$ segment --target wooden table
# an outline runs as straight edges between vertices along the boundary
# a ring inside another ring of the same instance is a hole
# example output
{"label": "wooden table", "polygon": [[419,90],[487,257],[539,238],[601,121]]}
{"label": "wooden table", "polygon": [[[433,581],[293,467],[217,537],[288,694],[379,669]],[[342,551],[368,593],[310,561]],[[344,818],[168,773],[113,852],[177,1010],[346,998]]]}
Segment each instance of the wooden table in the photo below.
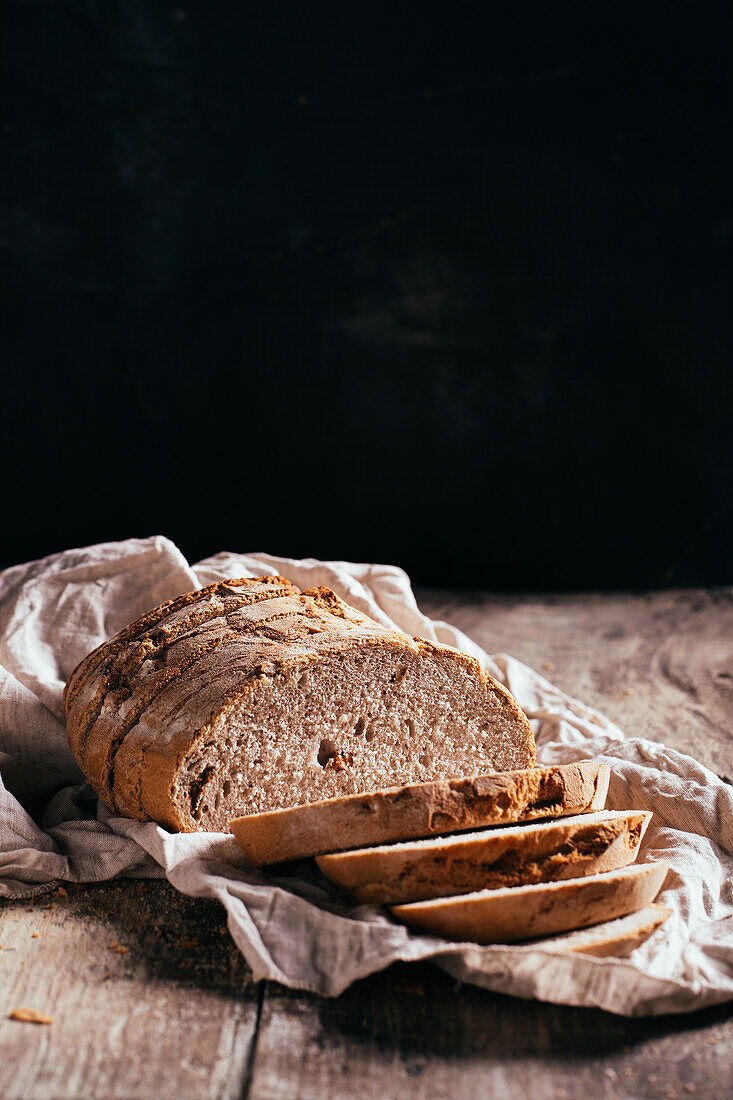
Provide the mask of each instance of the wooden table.
{"label": "wooden table", "polygon": [[[218,903],[181,897],[168,884],[129,882],[61,890],[31,902],[5,903],[0,914],[0,1094],[6,1100],[44,1098],[276,1098],[499,1097],[564,1098],[730,1097],[733,1091],[733,1025],[726,1005],[696,1014],[633,1021],[596,1011],[525,1002],[457,983],[431,965],[399,965],[356,984],[337,1000],[324,1000],[267,983],[255,986],[228,935]],[[649,595],[521,596],[422,592],[419,601],[428,614],[454,622],[490,651],[507,651],[546,673],[557,685],[604,711],[625,729],[691,753],[720,774],[732,774],[733,746],[730,723],[733,698],[733,591],[688,590]],[[9,1021],[9,1010],[22,1004],[54,1015],[51,1027]]]}

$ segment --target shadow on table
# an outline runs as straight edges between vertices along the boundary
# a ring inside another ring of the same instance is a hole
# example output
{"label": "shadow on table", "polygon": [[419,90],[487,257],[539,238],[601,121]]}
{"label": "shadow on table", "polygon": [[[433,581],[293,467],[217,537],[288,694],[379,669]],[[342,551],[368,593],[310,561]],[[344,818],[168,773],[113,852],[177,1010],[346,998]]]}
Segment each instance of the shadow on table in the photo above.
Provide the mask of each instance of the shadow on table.
{"label": "shadow on table", "polygon": [[717,1006],[694,1013],[630,1019],[598,1010],[523,1000],[458,983],[428,964],[397,965],[350,988],[338,1000],[320,1000],[318,1009],[323,1032],[371,1044],[382,1050],[429,1057],[478,1055],[503,1061],[528,1058],[558,1060],[586,1056],[599,1057],[629,1050],[655,1039],[675,1035],[688,1038],[732,1017],[733,1004]]}

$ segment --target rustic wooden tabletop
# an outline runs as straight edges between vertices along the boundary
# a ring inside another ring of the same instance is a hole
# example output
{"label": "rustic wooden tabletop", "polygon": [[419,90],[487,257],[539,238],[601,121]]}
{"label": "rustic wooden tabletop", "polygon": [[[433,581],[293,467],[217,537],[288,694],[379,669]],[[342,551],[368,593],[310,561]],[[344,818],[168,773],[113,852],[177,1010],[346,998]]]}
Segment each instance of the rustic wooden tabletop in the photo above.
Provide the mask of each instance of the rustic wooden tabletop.
{"label": "rustic wooden tabletop", "polygon": [[[688,1015],[630,1021],[606,1013],[516,1000],[457,983],[430,965],[397,966],[354,985],[337,1000],[324,1000],[265,982],[256,987],[226,930],[218,903],[179,896],[167,883],[147,881],[73,887],[27,902],[5,902],[0,913],[0,1095],[6,1100],[82,1098],[273,1098],[501,1097],[564,1098],[730,1097],[733,1092],[733,1020],[728,1006]],[[462,628],[489,651],[506,651],[542,671],[561,688],[604,711],[628,732],[661,741],[693,755],[723,776],[733,772],[733,591],[686,590],[645,595],[496,596],[480,593],[421,592],[422,609]],[[7,1017],[20,1004],[54,1016],[50,1027],[21,1023]]]}

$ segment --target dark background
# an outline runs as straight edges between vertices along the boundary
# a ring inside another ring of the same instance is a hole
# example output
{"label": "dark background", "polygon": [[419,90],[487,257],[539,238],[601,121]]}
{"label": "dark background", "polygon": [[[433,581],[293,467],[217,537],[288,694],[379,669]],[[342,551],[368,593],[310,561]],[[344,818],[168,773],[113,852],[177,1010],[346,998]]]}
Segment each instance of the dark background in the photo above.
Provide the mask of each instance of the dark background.
{"label": "dark background", "polygon": [[486,3],[387,4],[89,1],[3,4],[3,150],[0,165],[2,566],[74,545],[155,533],[168,534],[191,560],[222,549],[396,562],[421,583],[496,588],[603,588],[732,582],[731,474],[733,196],[730,163],[733,60],[725,6],[655,3],[490,5]]}

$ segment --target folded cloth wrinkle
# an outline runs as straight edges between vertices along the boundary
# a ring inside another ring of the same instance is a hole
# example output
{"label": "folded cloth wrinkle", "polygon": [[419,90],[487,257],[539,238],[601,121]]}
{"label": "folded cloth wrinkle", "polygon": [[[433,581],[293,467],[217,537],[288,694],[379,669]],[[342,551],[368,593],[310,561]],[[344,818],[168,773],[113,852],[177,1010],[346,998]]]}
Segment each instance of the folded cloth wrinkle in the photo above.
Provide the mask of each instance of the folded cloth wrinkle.
{"label": "folded cloth wrinkle", "polygon": [[[629,1017],[691,1010],[733,999],[733,789],[692,758],[642,738],[627,738],[615,724],[507,654],[490,655],[450,624],[431,621],[420,612],[406,574],[397,567],[223,552],[191,566],[172,542],[160,536],[71,550],[0,572],[0,898],[29,898],[54,888],[60,881],[97,882],[116,877],[165,877],[184,895],[215,898],[225,907],[229,932],[257,979],[274,979],[290,987],[334,997],[358,979],[400,961],[430,959],[461,980],[513,995],[575,1005],[592,1005]],[[639,860],[667,859],[672,867],[658,900],[673,916],[627,959],[597,958],[532,944],[476,946],[414,934],[377,907],[349,905],[320,875],[312,861],[300,861],[267,873],[250,869],[232,836],[221,834],[171,834],[157,825],[116,817],[86,784],[66,742],[61,694],[65,680],[80,659],[127,624],[157,604],[221,579],[281,573],[302,589],[324,584],[379,622],[468,651],[511,690],[532,721],[542,765],[596,758],[612,765],[608,807],[651,810],[655,815],[645,835]]]}

